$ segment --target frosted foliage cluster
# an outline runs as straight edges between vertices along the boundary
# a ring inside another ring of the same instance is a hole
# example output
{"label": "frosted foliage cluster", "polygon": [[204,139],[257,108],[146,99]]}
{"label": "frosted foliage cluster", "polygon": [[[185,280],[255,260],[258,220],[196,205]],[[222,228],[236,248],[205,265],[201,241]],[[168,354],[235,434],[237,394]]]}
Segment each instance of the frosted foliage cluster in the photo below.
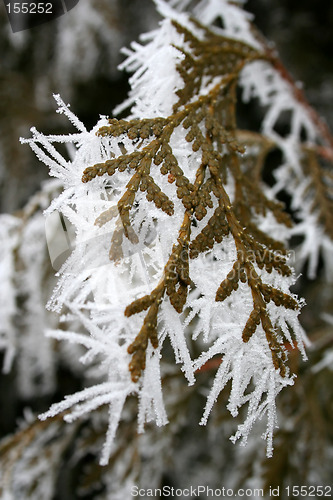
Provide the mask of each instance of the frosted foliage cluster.
{"label": "frosted foliage cluster", "polygon": [[16,302],[14,278],[15,273],[14,252],[17,242],[17,230],[18,222],[17,218],[9,215],[2,215],[0,219],[0,273],[1,277],[0,288],[0,316],[1,320],[0,333],[0,349],[5,351],[5,355],[3,369],[6,374],[10,369],[15,352],[15,338],[13,320],[16,308],[15,306]]}
{"label": "frosted foliage cluster", "polygon": [[[311,204],[308,199],[308,193],[309,181],[306,177],[300,163],[302,156],[301,145],[304,141],[303,134],[308,144],[322,144],[321,135],[314,124],[307,109],[298,101],[291,86],[271,64],[261,61],[256,61],[244,67],[239,83],[243,93],[243,101],[248,102],[252,99],[258,99],[260,104],[265,110],[265,114],[262,124],[262,132],[268,137],[272,139],[282,152],[284,157],[283,164],[275,171],[276,181],[272,195],[284,190],[291,196],[292,204],[291,208],[295,211],[300,222],[292,229],[292,234],[302,236],[302,242],[297,250],[297,264],[300,269],[304,263],[309,260],[308,275],[311,279],[315,278],[320,253],[323,257],[326,268],[326,275],[331,282],[333,278],[332,268],[333,243],[318,221],[320,214],[311,212]],[[202,23],[210,25],[217,19],[221,19],[224,28],[217,31],[233,38],[242,40],[252,46],[260,49],[260,43],[256,38],[250,24],[252,16],[236,5],[244,2],[229,2],[225,0],[203,0],[193,8],[193,13]],[[286,136],[280,135],[275,128],[280,120],[286,120],[286,115],[290,131]],[[174,0],[173,5],[181,10],[188,8],[192,1]]]}
{"label": "frosted foliage cluster", "polygon": [[[43,276],[45,257],[45,242],[44,217],[40,214],[23,225],[21,220],[13,216],[9,221],[8,216],[1,216],[2,227],[3,239],[0,262],[2,280],[0,285],[1,305],[0,313],[1,323],[1,341],[0,348],[5,351],[3,366],[3,372],[8,374],[15,356],[17,360],[18,390],[23,397],[31,397],[35,395],[36,391],[40,394],[48,393],[54,389],[54,358],[52,346],[52,342],[44,336],[46,327],[50,322],[50,316],[45,309],[44,303],[47,295],[43,295]],[[20,240],[24,239],[24,245],[20,247]],[[19,308],[17,305],[18,301],[23,303]],[[16,267],[21,267],[20,271]]]}
{"label": "frosted foliage cluster", "polygon": [[[157,30],[151,32],[142,37],[146,44],[144,45],[134,42],[131,45],[131,49],[123,49],[124,54],[127,56],[125,62],[119,67],[133,73],[129,80],[131,87],[129,94],[129,98],[115,109],[115,113],[119,113],[131,105],[131,117],[146,118],[161,116],[165,117],[169,115],[177,99],[175,91],[182,86],[182,80],[176,69],[176,65],[184,57],[174,46],[182,43],[182,38],[171,25],[170,19],[166,19]],[[167,39],[169,43],[164,43]]]}
{"label": "frosted foliage cluster", "polygon": [[14,358],[17,388],[21,398],[30,398],[36,395],[46,395],[55,389],[55,366],[60,358],[68,366],[76,367],[72,360],[68,361],[69,353],[78,355],[78,349],[61,349],[56,352],[54,340],[45,335],[47,330],[59,324],[58,316],[46,310],[45,305],[55,284],[45,237],[45,218],[41,212],[59,192],[59,181],[51,180],[44,184],[40,192],[32,198],[19,216],[0,215],[0,270],[1,274],[0,289],[0,350],[4,352],[2,371],[6,374],[12,369]]}
{"label": "frosted foliage cluster", "polygon": [[[20,454],[14,450],[10,453],[5,466],[1,468],[0,475],[0,482],[2,490],[1,498],[4,500],[25,500],[31,497],[32,490],[34,500],[42,500],[53,497],[55,493],[57,472],[56,466],[68,444],[68,439],[69,433],[66,429],[62,429],[61,423],[51,423],[46,429],[36,435],[32,432],[32,436],[26,435],[24,436],[18,447]],[[12,482],[10,478],[13,473],[16,480]]]}
{"label": "frosted foliage cluster", "polygon": [[[326,275],[331,282],[333,278],[332,268],[333,243],[319,222],[319,214],[311,211],[311,204],[308,199],[308,190],[310,181],[305,175],[300,163],[302,156],[301,146],[305,136],[305,142],[312,145],[322,143],[321,135],[314,124],[307,109],[298,101],[291,86],[271,64],[261,61],[256,61],[244,67],[239,83],[243,93],[243,101],[248,102],[252,99],[257,99],[265,111],[265,115],[262,124],[262,131],[265,135],[273,140],[283,153],[283,164],[275,171],[276,181],[272,194],[276,195],[279,191],[286,190],[291,197],[292,203],[291,208],[295,211],[300,222],[293,227],[292,234],[302,236],[302,242],[297,250],[297,265],[300,269],[304,262],[308,261],[308,275],[311,279],[315,278],[320,253],[324,259]],[[203,0],[193,8],[193,13],[202,23],[210,25],[217,19],[221,19],[224,27],[218,31],[229,36],[243,41],[252,46],[260,49],[260,42],[256,39],[250,23],[252,16],[236,5],[244,2],[229,2],[225,0]],[[280,121],[287,119],[290,131],[286,136],[277,133],[276,126]],[[191,5],[191,1],[174,0],[172,4],[181,10],[186,9]],[[163,12],[163,5],[159,8]]]}
{"label": "frosted foliage cluster", "polygon": [[[213,25],[216,20],[222,21],[223,29],[218,28],[218,32],[258,47],[259,45],[255,38],[249,21],[253,18],[252,14],[245,11],[240,8],[244,2],[242,0],[233,2],[226,0],[201,0],[191,9],[192,0],[172,0],[168,3],[181,12],[191,10],[192,15],[199,19],[204,25]],[[166,14],[165,2],[154,0],[161,13]]]}
{"label": "frosted foliage cluster", "polygon": [[[148,342],[145,370],[137,383],[132,381],[128,367],[132,357],[126,351],[142,327],[145,311],[126,318],[124,308],[136,299],[150,293],[159,283],[184,215],[184,207],[175,194],[175,187],[154,167],[154,179],[174,203],[175,209],[172,217],[158,209],[138,190],[131,214],[132,225],[139,239],[138,244],[123,238],[123,258],[116,262],[109,259],[110,240],[117,226],[115,217],[100,227],[94,223],[100,214],[119,201],[131,177],[130,168],[113,176],[98,176],[86,183],[81,181],[84,168],[123,155],[123,147],[129,153],[144,147],[146,139],[139,145],[123,134],[117,137],[102,137],[96,134],[99,128],[109,124],[103,116],[92,130],[88,131],[59,96],[55,96],[59,109],[76,126],[77,132],[64,136],[46,136],[33,129],[33,139],[26,140],[41,161],[50,167],[50,175],[62,180],[64,191],[52,201],[47,213],[60,211],[75,228],[75,244],[71,254],[60,270],[58,282],[47,307],[59,314],[66,310],[61,319],[67,326],[48,330],[48,336],[83,346],[86,352],[80,359],[89,377],[89,387],[52,406],[43,419],[69,409],[64,418],[71,421],[106,404],[109,408],[109,426],[101,458],[102,465],[107,463],[126,399],[133,394],[138,395],[138,428],[142,433],[145,422],[155,421],[159,426],[167,423],[168,419],[163,400],[161,375],[163,377],[162,348],[166,342],[172,345],[174,356],[189,384],[195,384],[196,371],[217,354],[224,359],[217,370],[200,423],[205,424],[215,401],[226,384],[232,381],[228,409],[234,417],[245,404],[248,413],[232,439],[245,442],[255,421],[264,418],[267,424],[263,437],[267,439],[267,453],[271,456],[273,430],[277,424],[275,398],[282,388],[293,383],[293,377],[282,377],[273,365],[271,352],[261,325],[247,343],[242,341],[242,332],[252,310],[253,302],[248,286],[241,282],[238,291],[222,302],[215,302],[216,289],[232,268],[236,255],[234,239],[228,236],[218,245],[190,262],[190,274],[194,284],[188,296],[183,313],[178,314],[167,298],[161,302],[158,317],[158,347],[154,349]],[[161,0],[156,0],[157,8],[164,17],[158,29],[143,37],[143,44],[133,44],[122,67],[132,72],[130,97],[118,110],[131,106],[130,117],[144,118],[170,115],[176,99],[175,91],[184,85],[175,67],[183,56],[173,45],[188,47],[170,21],[174,18],[200,38],[200,29],[191,24],[189,16],[181,10],[190,2],[173,2],[174,8]],[[253,64],[243,71],[242,83],[245,99],[258,95],[268,110],[264,125],[266,135],[273,135],[273,120],[283,108],[288,91],[274,75],[267,80],[259,75],[266,70]],[[248,15],[235,5],[224,1],[205,0],[194,7],[197,18],[209,24],[222,16],[225,28],[222,32],[258,46],[250,31]],[[184,139],[184,129],[179,125],[172,134],[170,144],[179,164],[191,183],[201,160]],[[279,307],[272,302],[267,307],[273,324],[281,329],[281,334],[293,345],[289,326],[293,329],[299,348],[303,348],[303,333],[297,319],[298,311]],[[287,293],[295,278],[282,276],[275,269],[270,274],[257,266],[256,271],[265,284]],[[289,139],[278,139],[288,162],[297,154],[295,134],[299,133],[300,125],[296,122]],[[311,138],[315,133],[302,110],[295,106],[295,113]],[[63,142],[76,151],[71,162],[62,156],[56,147]],[[194,359],[190,347],[194,341],[202,354]],[[268,84],[275,85],[275,98],[267,88]],[[226,188],[231,198],[233,186],[231,182]],[[208,90],[203,85],[199,92],[204,95]]]}
{"label": "frosted foliage cluster", "polygon": [[[264,62],[257,61],[248,65],[242,72],[240,83],[243,90],[243,99],[245,103],[256,97],[260,104],[267,109],[262,124],[262,130],[265,135],[273,140],[280,149],[283,155],[283,163],[275,172],[276,182],[272,191],[273,195],[284,189],[291,197],[291,206],[297,215],[299,222],[293,229],[291,234],[302,236],[302,242],[298,248],[297,257],[298,266],[301,267],[305,261],[309,260],[308,276],[313,279],[316,274],[320,253],[324,256],[328,279],[332,279],[332,257],[333,247],[332,242],[319,222],[319,214],[311,210],[311,200],[309,200],[309,191],[310,179],[305,176],[301,165],[303,133],[308,144],[321,144],[320,134],[310,117],[308,112],[296,98],[291,87],[273,67]],[[276,127],[281,120],[285,120],[287,116],[290,132],[286,135],[280,135]]]}
{"label": "frosted foliage cluster", "polygon": [[19,390],[24,397],[33,397],[37,390],[39,394],[50,393],[55,387],[54,359],[52,341],[44,336],[46,327],[52,320],[44,306],[46,297],[44,281],[46,277],[44,273],[47,268],[45,264],[48,258],[45,241],[45,221],[43,215],[38,213],[29,220],[22,228],[22,239],[25,243],[18,249],[18,257],[22,265],[22,271],[17,273],[19,293],[24,299],[23,313],[19,319],[22,338],[18,337],[18,355],[20,359],[18,370]]}

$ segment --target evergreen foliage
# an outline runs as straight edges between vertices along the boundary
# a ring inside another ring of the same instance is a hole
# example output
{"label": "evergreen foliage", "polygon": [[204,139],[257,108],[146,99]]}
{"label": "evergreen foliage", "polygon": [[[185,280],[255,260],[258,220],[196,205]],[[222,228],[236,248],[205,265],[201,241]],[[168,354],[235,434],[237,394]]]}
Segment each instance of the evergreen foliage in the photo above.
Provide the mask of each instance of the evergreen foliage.
{"label": "evergreen foliage", "polygon": [[[57,358],[68,364],[76,358],[73,369],[83,381],[83,388],[40,415],[42,422],[25,423],[21,432],[1,444],[0,457],[7,471],[2,476],[2,498],[53,498],[59,466],[67,460],[88,470],[79,477],[77,492],[96,488],[96,498],[125,498],[134,483],[162,485],[166,464],[176,436],[200,414],[198,400],[190,417],[191,400],[203,392],[208,395],[200,423],[210,425],[225,443],[226,433],[248,445],[243,460],[247,469],[258,456],[262,472],[251,470],[246,477],[260,477],[266,491],[275,484],[273,472],[284,466],[288,442],[304,432],[310,440],[306,426],[295,431],[304,414],[293,415],[291,428],[280,427],[273,459],[273,432],[278,423],[276,399],[280,392],[281,413],[288,412],[290,388],[308,384],[309,369],[298,367],[297,348],[306,361],[305,345],[309,342],[297,318],[305,301],[290,290],[296,281],[289,244],[295,235],[303,237],[296,251],[296,268],[308,261],[309,277],[315,276],[321,255],[330,280],[333,248],[332,137],[271,49],[252,24],[240,2],[205,0],[199,2],[154,0],[163,19],[157,29],[143,37],[142,44],[133,43],[122,66],[133,73],[129,98],[115,110],[116,115],[130,108],[129,116],[120,119],[103,116],[90,132],[57,94],[58,112],[65,115],[77,130],[69,135],[45,135],[32,128],[32,139],[24,139],[57,180],[48,182],[20,216],[2,216],[4,276],[1,345],[6,351],[6,371],[26,340],[18,338],[15,323],[17,297],[25,295],[25,280],[35,273],[36,294],[24,299],[25,321],[32,326],[37,317],[46,333],[45,355],[36,357],[37,349],[21,357],[34,367],[30,382],[21,375],[23,394],[32,394],[42,379],[47,394],[54,382],[52,348],[63,344]],[[39,310],[42,299],[36,296],[52,278],[46,263],[46,244],[38,239],[44,228],[39,210],[46,209],[47,216],[58,211],[75,228],[75,239],[71,254],[63,264],[47,312]],[[240,103],[256,99],[263,109],[261,130],[244,130],[237,125]],[[280,150],[283,162],[275,169],[273,186],[266,185],[262,177],[272,150]],[[37,451],[42,448],[52,454],[50,471],[42,482],[37,475],[43,467]],[[320,359],[324,348],[315,345],[310,356],[319,357],[316,371],[326,370],[329,357]],[[17,262],[21,264],[19,295],[5,294],[11,280],[17,280]],[[266,459],[257,448],[257,433],[267,440]],[[161,456],[148,481],[145,460],[150,464],[158,452]],[[276,195],[282,191],[291,194],[290,212]],[[287,111],[289,133],[279,133],[277,127]],[[203,481],[211,463],[222,458],[213,456],[201,468]],[[186,461],[193,449],[187,441],[180,460]],[[237,430],[224,408],[234,417],[241,413]],[[303,368],[307,374],[298,385],[297,375]],[[148,424],[154,420],[158,426],[170,425],[158,431]],[[311,411],[310,393],[303,412]],[[94,457],[102,445],[100,466]],[[190,387],[184,385],[177,364]],[[66,144],[70,158],[60,148]],[[245,480],[240,474],[232,484]]]}

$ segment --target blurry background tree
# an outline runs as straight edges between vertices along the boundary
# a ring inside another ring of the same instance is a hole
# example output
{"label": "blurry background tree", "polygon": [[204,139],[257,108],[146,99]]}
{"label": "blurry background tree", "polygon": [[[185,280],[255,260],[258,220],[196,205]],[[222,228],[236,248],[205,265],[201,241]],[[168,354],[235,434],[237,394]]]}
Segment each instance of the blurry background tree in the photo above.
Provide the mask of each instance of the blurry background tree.
{"label": "blurry background tree", "polygon": [[[333,388],[332,355],[333,331],[332,321],[333,301],[332,287],[320,271],[317,280],[309,280],[305,275],[298,280],[296,287],[308,304],[302,312],[301,321],[313,343],[308,350],[310,361],[303,365],[297,352],[291,353],[291,362],[298,377],[294,387],[280,395],[280,429],[276,434],[274,458],[266,460],[263,448],[258,448],[256,436],[252,436],[246,449],[233,447],[227,439],[235,425],[222,403],[214,413],[209,428],[197,428],[203,399],[198,388],[190,388],[171,374],[165,382],[175,393],[169,427],[161,429],[149,428],[145,435],[137,437],[135,420],[130,411],[121,426],[117,442],[117,449],[106,468],[99,466],[96,458],[103,439],[104,419],[67,425],[56,417],[47,434],[41,432],[45,423],[35,423],[32,416],[48,409],[50,403],[81,388],[82,367],[71,364],[71,353],[62,353],[60,346],[52,343],[43,351],[55,350],[50,379],[46,380],[45,373],[35,373],[31,383],[38,391],[21,390],[25,374],[16,358],[12,370],[0,377],[0,433],[5,439],[0,450],[0,460],[8,472],[8,482],[13,471],[22,480],[12,498],[93,499],[128,498],[128,484],[136,480],[153,487],[167,484],[184,488],[192,484],[208,484],[212,487],[271,487],[303,484],[326,485],[331,481],[330,460],[333,456],[332,427],[333,413],[332,392]],[[159,18],[151,0],[82,0],[70,13],[50,23],[12,35],[3,5],[0,6],[0,49],[1,53],[0,96],[0,210],[5,213],[17,212],[26,220],[48,205],[47,194],[32,196],[39,190],[41,182],[48,178],[48,172],[28,149],[19,145],[19,136],[27,137],[32,124],[46,133],[65,133],[66,122],[54,113],[53,92],[59,93],[88,128],[95,124],[99,115],[111,114],[113,107],[123,101],[128,91],[127,76],[115,69],[122,59],[120,48],[155,26]],[[268,39],[274,41],[282,59],[296,80],[305,82],[307,99],[333,126],[333,6],[331,0],[269,0],[248,0],[247,9],[255,14],[255,23]],[[56,325],[57,319],[50,313],[42,312],[53,285],[53,272],[45,252],[34,265],[45,267],[44,282],[35,284],[22,274],[17,285],[20,291],[16,299],[22,317],[15,317],[15,328],[22,331],[21,347],[15,346],[19,356],[26,358],[23,336],[26,332],[29,297],[39,306],[40,331],[32,333],[42,339],[44,326]],[[34,238],[43,238],[43,219],[36,216],[34,223],[24,229]],[[256,107],[246,107],[240,119],[247,125],[259,120]],[[207,372],[199,374],[199,382],[205,392]],[[18,422],[23,430],[12,438],[8,436],[18,429]],[[31,256],[20,255],[23,266]],[[28,456],[21,466],[19,461],[25,452]],[[46,458],[43,465],[40,459],[40,449]],[[271,174],[269,170],[265,173],[268,183]]]}

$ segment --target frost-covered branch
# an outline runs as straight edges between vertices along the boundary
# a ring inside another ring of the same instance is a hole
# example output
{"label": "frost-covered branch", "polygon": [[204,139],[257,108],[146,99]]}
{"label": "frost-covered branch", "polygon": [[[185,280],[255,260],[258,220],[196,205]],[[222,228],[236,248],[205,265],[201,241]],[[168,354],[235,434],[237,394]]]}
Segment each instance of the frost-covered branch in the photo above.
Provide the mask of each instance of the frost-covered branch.
{"label": "frost-covered branch", "polygon": [[[289,291],[295,280],[286,245],[293,233],[305,235],[301,256],[311,258],[311,270],[315,270],[320,247],[331,248],[331,168],[321,169],[316,153],[319,144],[324,143],[307,107],[295,97],[292,86],[281,75],[252,31],[249,16],[233,2],[203,0],[189,13],[190,2],[155,2],[163,18],[158,29],[144,36],[142,44],[133,44],[122,67],[132,72],[130,97],[116,111],[131,110],[128,119],[102,118],[89,133],[58,96],[59,111],[67,116],[79,132],[68,136],[46,136],[33,129],[33,138],[26,140],[39,158],[63,184],[65,190],[52,202],[48,213],[58,210],[75,227],[75,246],[60,271],[60,276],[48,308],[56,312],[66,311],[62,318],[65,327],[48,331],[49,336],[83,346],[87,351],[80,361],[86,365],[91,384],[81,391],[52,406],[42,419],[69,409],[65,419],[71,421],[104,405],[109,405],[109,425],[100,463],[107,464],[126,400],[131,395],[137,395],[139,432],[143,431],[145,422],[168,423],[162,392],[164,371],[172,363],[165,353],[168,342],[189,384],[195,384],[196,372],[217,354],[222,360],[214,377],[201,422],[205,424],[216,400],[230,380],[231,384],[228,409],[234,417],[244,405],[248,412],[233,438],[246,440],[254,423],[265,416],[266,422],[267,455],[272,455],[274,427],[277,423],[275,401],[277,394],[295,380],[287,365],[286,342],[304,352],[305,337],[297,318],[303,302]],[[236,121],[237,85],[241,85],[244,102],[256,97],[266,109],[260,133],[240,130]],[[281,148],[284,159],[276,174],[277,184],[272,190],[263,185],[261,173],[268,154],[273,147]],[[274,197],[281,188],[293,193],[293,206],[301,222],[294,228],[283,206]],[[291,113],[290,135],[283,137],[274,128],[285,110]],[[71,162],[57,151],[57,142],[75,146],[75,154]],[[324,235],[312,248],[306,241],[312,231]],[[216,28],[213,23],[220,16],[225,29]]]}

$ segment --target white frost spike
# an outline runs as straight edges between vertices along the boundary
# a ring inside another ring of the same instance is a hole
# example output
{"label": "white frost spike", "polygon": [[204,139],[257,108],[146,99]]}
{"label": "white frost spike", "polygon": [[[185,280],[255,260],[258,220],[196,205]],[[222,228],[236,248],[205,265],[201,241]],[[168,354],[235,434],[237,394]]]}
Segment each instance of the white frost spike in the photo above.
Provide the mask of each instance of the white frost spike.
{"label": "white frost spike", "polygon": [[57,113],[61,114],[65,114],[69,120],[74,126],[76,128],[81,132],[87,132],[87,130],[83,123],[79,120],[75,114],[70,111],[69,106],[70,105],[66,105],[62,99],[59,94],[53,94],[53,96],[59,107],[58,108]]}
{"label": "white frost spike", "polygon": [[232,376],[230,372],[231,360],[231,355],[226,355],[223,359],[220,367],[219,367],[213,383],[213,386],[208,397],[203,416],[200,422],[201,425],[206,425],[208,418],[213,406],[215,403],[221,391],[225,386]]}
{"label": "white frost spike", "polygon": [[242,439],[241,444],[245,446],[250,432],[256,420],[260,420],[266,413],[267,417],[267,426],[266,431],[262,436],[267,442],[267,457],[271,457],[273,453],[273,435],[274,429],[277,425],[276,405],[275,401],[276,397],[283,387],[293,384],[293,379],[288,379],[279,377],[274,370],[268,370],[262,372],[261,380],[257,381],[256,389],[253,393],[252,405],[249,402],[248,415],[244,423],[238,426],[238,429],[234,436],[229,439],[233,442],[241,438]]}
{"label": "white frost spike", "polygon": [[101,465],[107,465],[109,461],[110,456],[115,435],[120,421],[123,408],[125,402],[128,395],[127,393],[121,394],[112,401],[109,408],[109,423],[105,442],[103,446],[100,462]]}
{"label": "white frost spike", "polygon": [[164,407],[161,382],[160,363],[161,355],[158,350],[154,351],[150,345],[147,350],[146,360],[147,366],[143,375],[142,388],[140,392],[138,419],[138,432],[144,432],[144,423],[156,420],[156,423],[159,427],[168,423],[166,412]]}

